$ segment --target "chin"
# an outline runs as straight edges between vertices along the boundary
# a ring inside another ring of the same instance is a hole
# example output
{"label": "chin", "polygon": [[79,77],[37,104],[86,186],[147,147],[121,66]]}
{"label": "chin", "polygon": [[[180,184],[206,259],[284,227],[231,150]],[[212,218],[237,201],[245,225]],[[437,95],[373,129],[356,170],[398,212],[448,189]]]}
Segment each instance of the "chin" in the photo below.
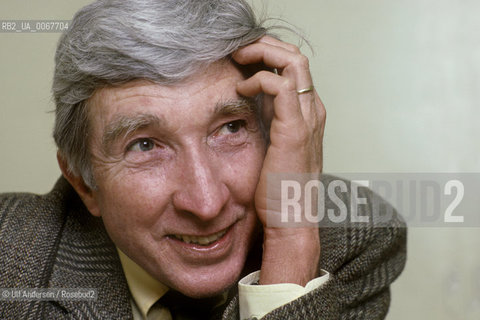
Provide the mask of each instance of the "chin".
{"label": "chin", "polygon": [[234,285],[236,285],[236,281],[227,286],[211,287],[207,287],[199,289],[197,288],[194,289],[188,288],[184,291],[180,290],[176,290],[188,297],[196,299],[201,299],[213,297],[220,295],[227,291]]}
{"label": "chin", "polygon": [[243,267],[243,263],[239,262],[234,267],[226,268],[218,268],[212,267],[211,270],[203,270],[200,272],[192,272],[182,279],[178,279],[178,283],[172,283],[171,288],[176,290],[189,297],[198,299],[216,296],[228,291],[232,286],[237,285]]}

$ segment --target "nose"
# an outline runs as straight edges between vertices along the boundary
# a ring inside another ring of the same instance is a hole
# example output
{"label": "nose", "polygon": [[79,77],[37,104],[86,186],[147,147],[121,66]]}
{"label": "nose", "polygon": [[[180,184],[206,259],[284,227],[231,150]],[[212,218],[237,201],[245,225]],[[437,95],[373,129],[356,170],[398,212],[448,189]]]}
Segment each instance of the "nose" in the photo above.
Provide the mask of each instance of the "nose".
{"label": "nose", "polygon": [[176,210],[180,212],[192,214],[202,221],[208,221],[213,219],[220,214],[228,201],[229,191],[227,187],[221,178],[221,167],[216,165],[215,160],[208,156],[208,151],[197,150],[199,151],[191,151],[183,157],[182,163],[177,167],[178,173],[177,189],[173,196],[173,204]]}

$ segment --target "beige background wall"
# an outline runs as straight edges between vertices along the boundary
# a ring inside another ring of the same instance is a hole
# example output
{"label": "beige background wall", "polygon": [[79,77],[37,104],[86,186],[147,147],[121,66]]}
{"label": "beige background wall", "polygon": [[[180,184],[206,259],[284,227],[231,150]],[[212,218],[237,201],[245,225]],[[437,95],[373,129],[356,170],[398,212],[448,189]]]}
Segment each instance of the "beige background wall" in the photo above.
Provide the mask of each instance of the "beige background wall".
{"label": "beige background wall", "polygon": [[[326,105],[328,114],[325,141],[325,171],[330,172],[480,172],[480,130],[478,123],[480,116],[480,21],[480,2],[473,0],[407,0],[403,1],[357,0],[317,0],[297,1],[277,0],[268,2],[269,11],[288,20],[305,31],[315,50],[315,57],[309,53],[316,86]],[[50,136],[53,120],[50,90],[55,46],[59,33],[26,34],[0,33],[0,192],[13,191],[47,192],[59,175],[55,158],[55,149]],[[406,271],[392,289],[392,306],[388,319],[479,319],[480,308],[480,229],[444,229],[410,228],[409,233],[409,257]],[[89,1],[41,0],[1,0],[0,5],[0,19],[69,19],[77,9]],[[256,7],[263,7],[263,1],[254,0]]]}

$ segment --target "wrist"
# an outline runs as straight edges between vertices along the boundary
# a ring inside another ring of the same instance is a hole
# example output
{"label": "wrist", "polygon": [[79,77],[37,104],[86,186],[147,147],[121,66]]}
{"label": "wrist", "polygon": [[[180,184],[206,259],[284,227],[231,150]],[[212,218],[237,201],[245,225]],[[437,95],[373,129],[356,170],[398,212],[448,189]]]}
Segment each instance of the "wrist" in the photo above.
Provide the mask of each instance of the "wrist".
{"label": "wrist", "polygon": [[263,255],[260,280],[260,284],[293,283],[304,286],[311,280],[318,276],[318,265],[320,254],[320,248],[318,228],[281,228],[265,228],[264,233]]}

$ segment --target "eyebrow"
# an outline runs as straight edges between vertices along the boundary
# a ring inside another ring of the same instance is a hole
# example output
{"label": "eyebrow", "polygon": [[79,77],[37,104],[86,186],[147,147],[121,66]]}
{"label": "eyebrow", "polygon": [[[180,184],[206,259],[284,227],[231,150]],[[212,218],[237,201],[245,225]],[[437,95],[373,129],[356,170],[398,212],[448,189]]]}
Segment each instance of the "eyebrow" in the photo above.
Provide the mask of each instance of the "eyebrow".
{"label": "eyebrow", "polygon": [[256,114],[258,113],[258,108],[256,103],[254,99],[248,98],[243,98],[239,99],[231,100],[217,103],[214,110],[214,114],[219,115],[239,115],[243,114],[247,115]]}
{"label": "eyebrow", "polygon": [[115,141],[121,137],[126,137],[136,131],[140,129],[152,126],[160,126],[164,123],[164,119],[158,117],[158,116],[150,114],[139,114],[132,117],[132,116],[119,115],[115,117],[113,121],[108,124],[103,135],[102,139],[102,143],[104,150],[108,150],[110,145]]}

